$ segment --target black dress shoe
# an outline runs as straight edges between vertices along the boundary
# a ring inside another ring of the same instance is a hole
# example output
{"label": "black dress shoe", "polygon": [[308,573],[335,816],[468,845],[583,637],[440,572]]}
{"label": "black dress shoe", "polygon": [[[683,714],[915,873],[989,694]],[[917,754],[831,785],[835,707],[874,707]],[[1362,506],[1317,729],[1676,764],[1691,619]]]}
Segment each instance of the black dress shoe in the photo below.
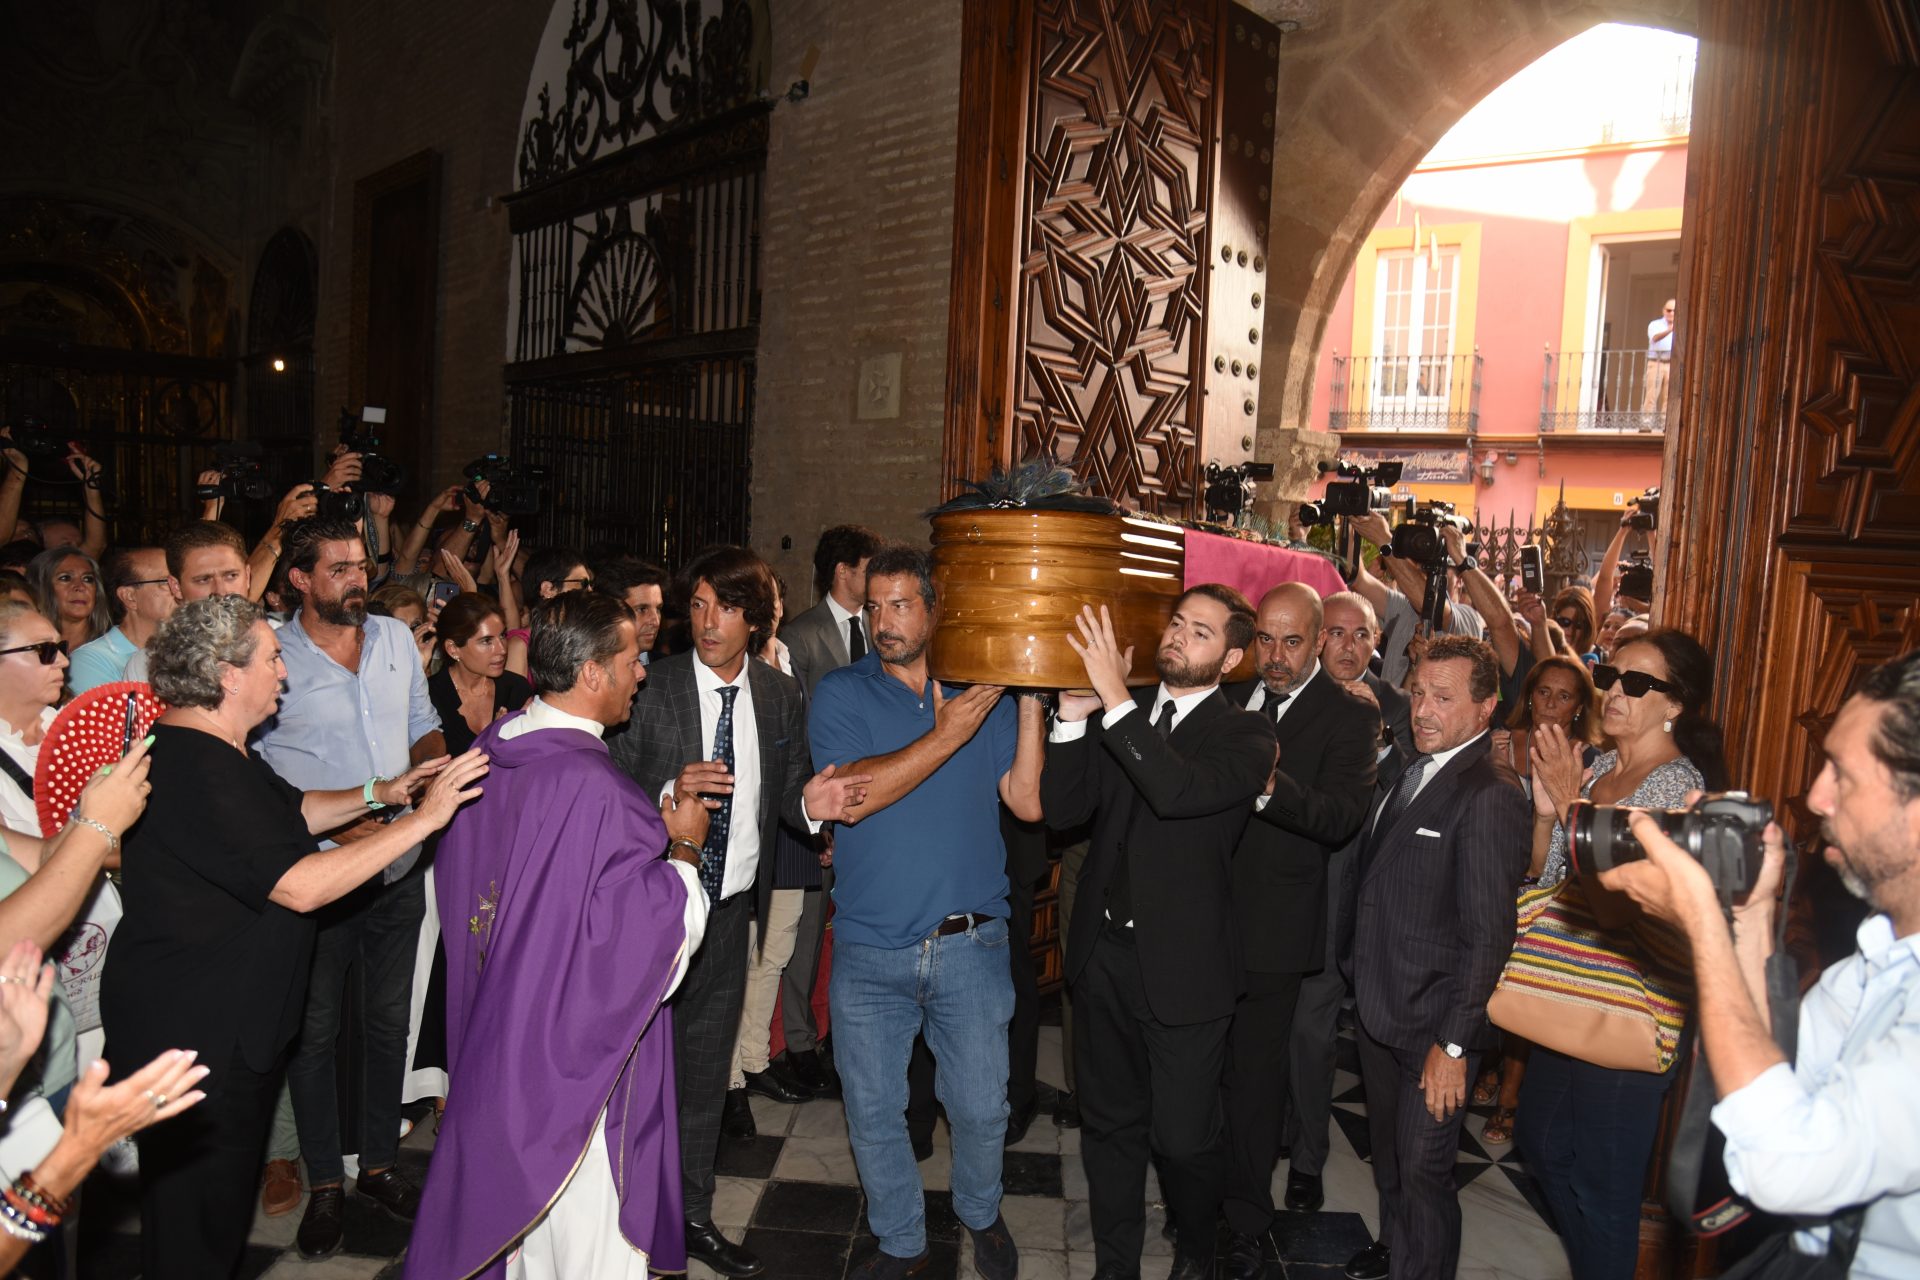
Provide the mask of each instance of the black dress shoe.
{"label": "black dress shoe", "polygon": [[1310,1213],[1320,1211],[1325,1199],[1322,1176],[1289,1171],[1285,1195],[1285,1207],[1289,1212]]}
{"label": "black dress shoe", "polygon": [[910,1125],[909,1130],[910,1143],[916,1162],[924,1162],[934,1154],[934,1142],[931,1130],[923,1134],[915,1130]]}
{"label": "black dress shoe", "polygon": [[1058,1127],[1076,1129],[1081,1127],[1082,1120],[1075,1093],[1070,1091],[1060,1093],[1052,1114],[1053,1123]]}
{"label": "black dress shoe", "polygon": [[765,1266],[752,1252],[726,1239],[711,1220],[686,1223],[686,1245],[689,1256],[699,1260],[719,1275],[740,1278],[756,1276],[765,1272]]}
{"label": "black dress shoe", "polygon": [[725,1137],[740,1139],[757,1136],[757,1128],[745,1089],[730,1089],[726,1093],[721,1120],[721,1131]]}
{"label": "black dress shoe", "polygon": [[421,1189],[396,1168],[391,1167],[376,1174],[361,1174],[355,1181],[355,1192],[377,1202],[392,1215],[406,1221],[412,1221],[416,1217],[421,1201]]}
{"label": "black dress shoe", "polygon": [[776,1063],[783,1063],[791,1079],[815,1097],[839,1097],[841,1092],[838,1080],[819,1049],[803,1052],[789,1051]]}
{"label": "black dress shoe", "polygon": [[1229,1234],[1225,1258],[1224,1275],[1232,1280],[1256,1280],[1265,1275],[1266,1267],[1262,1237],[1249,1235],[1234,1231]]}
{"label": "black dress shoe", "polygon": [[1032,1098],[1024,1107],[1011,1111],[1007,1120],[1004,1142],[1005,1146],[1010,1147],[1021,1141],[1025,1137],[1036,1114],[1038,1106],[1037,1098]]}
{"label": "black dress shoe", "polygon": [[794,1104],[810,1100],[814,1095],[799,1084],[786,1070],[782,1064],[775,1062],[764,1071],[744,1073],[745,1089],[782,1103]]}
{"label": "black dress shoe", "polygon": [[1390,1249],[1385,1243],[1375,1242],[1355,1254],[1346,1264],[1344,1274],[1351,1280],[1386,1280],[1390,1272]]}
{"label": "black dress shoe", "polygon": [[1167,1280],[1213,1280],[1213,1267],[1211,1258],[1203,1259],[1190,1254],[1176,1253],[1169,1275]]}
{"label": "black dress shoe", "polygon": [[310,1261],[316,1261],[330,1256],[339,1250],[342,1243],[344,1187],[337,1185],[312,1187],[307,1206],[296,1234],[296,1246],[301,1256]]}

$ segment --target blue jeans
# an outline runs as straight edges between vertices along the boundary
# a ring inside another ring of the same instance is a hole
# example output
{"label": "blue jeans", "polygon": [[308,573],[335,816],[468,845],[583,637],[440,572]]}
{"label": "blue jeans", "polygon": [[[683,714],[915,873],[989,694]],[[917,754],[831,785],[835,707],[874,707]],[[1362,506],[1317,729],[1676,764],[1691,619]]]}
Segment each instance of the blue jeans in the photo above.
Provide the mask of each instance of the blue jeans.
{"label": "blue jeans", "polygon": [[1536,1045],[1529,1058],[1515,1121],[1515,1137],[1529,1170],[1540,1184],[1569,1257],[1575,1280],[1632,1280],[1637,1258],[1642,1194],[1665,1093],[1674,1075],[1611,1069],[1586,1063]]}
{"label": "blue jeans", "polygon": [[937,1064],[935,1093],[946,1109],[952,1144],[951,1194],[956,1214],[970,1229],[991,1227],[1000,1211],[1003,1142],[1007,1117],[1008,1027],[1014,1008],[1007,920],[995,918],[959,934],[931,937],[904,949],[883,949],[835,940],[831,977],[834,1061],[842,1081],[849,1137],[868,1204],[869,1227],[887,1255],[914,1258],[927,1248],[922,1184],[905,1125],[908,1060],[916,1034],[923,1034]]}

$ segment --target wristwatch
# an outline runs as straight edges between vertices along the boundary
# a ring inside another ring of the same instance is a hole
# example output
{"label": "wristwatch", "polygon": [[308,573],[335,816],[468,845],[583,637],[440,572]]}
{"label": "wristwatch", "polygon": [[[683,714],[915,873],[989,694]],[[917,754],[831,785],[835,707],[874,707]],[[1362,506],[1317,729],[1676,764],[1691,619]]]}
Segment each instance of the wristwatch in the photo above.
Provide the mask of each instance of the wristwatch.
{"label": "wristwatch", "polygon": [[1468,555],[1453,566],[1456,571],[1467,572],[1479,568],[1479,563],[1476,556]]}
{"label": "wristwatch", "polygon": [[1462,1046],[1436,1038],[1436,1043],[1447,1057],[1458,1060],[1464,1058],[1465,1050]]}

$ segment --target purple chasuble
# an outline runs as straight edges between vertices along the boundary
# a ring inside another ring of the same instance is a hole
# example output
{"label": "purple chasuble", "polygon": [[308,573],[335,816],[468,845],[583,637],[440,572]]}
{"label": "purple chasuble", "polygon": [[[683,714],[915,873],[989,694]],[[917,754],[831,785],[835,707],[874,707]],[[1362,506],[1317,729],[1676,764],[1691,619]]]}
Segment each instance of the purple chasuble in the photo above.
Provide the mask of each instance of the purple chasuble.
{"label": "purple chasuble", "polygon": [[588,732],[567,728],[540,729],[503,742],[498,732],[519,713],[490,725],[476,743],[492,761],[483,796],[460,811],[440,842],[433,869],[445,948],[449,1097],[406,1262],[406,1280],[460,1280],[504,1276],[505,1257],[557,1199],[588,1150],[596,1118],[605,1110],[606,1145],[621,1203],[618,1231],[657,1271],[680,1272],[686,1265],[670,1010],[660,1006],[684,948],[685,880],[661,858],[669,836],[648,797],[612,763],[605,743]]}

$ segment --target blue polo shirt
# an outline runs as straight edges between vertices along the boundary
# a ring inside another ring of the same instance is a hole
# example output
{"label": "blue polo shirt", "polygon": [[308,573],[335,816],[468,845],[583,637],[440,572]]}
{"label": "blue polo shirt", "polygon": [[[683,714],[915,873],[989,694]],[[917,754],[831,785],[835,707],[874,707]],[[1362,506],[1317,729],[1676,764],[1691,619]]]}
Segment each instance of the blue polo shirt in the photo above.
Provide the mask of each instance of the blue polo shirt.
{"label": "blue polo shirt", "polygon": [[[950,915],[974,912],[1003,918],[1009,914],[1005,854],[999,823],[998,781],[1013,765],[1018,729],[1015,699],[1004,696],[968,742],[922,783],[893,804],[854,825],[835,828],[833,930],[840,941],[895,950],[916,945]],[[858,661],[827,673],[818,683],[810,705],[809,736],[816,769],[896,752],[929,733],[936,723],[930,689],[917,696],[885,671],[875,650]],[[943,697],[958,696],[964,688],[945,685]]]}

